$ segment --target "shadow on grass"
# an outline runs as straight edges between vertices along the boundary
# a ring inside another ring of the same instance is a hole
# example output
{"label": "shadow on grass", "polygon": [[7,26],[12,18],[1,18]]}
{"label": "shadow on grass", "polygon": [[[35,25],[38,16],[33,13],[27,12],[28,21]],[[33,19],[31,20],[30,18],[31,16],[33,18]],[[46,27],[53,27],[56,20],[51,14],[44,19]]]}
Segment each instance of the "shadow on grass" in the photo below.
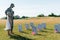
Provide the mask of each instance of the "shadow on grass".
{"label": "shadow on grass", "polygon": [[32,31],[32,29],[29,29],[29,31]]}
{"label": "shadow on grass", "polygon": [[50,33],[54,33],[53,32],[46,30],[41,30],[40,32]]}
{"label": "shadow on grass", "polygon": [[10,38],[16,40],[33,40],[25,37],[23,37],[19,35],[13,34],[15,35],[11,35]]}
{"label": "shadow on grass", "polygon": [[46,32],[47,34],[48,31],[41,30],[41,32]]}
{"label": "shadow on grass", "polygon": [[35,35],[42,36],[47,36],[42,34],[37,34]]}
{"label": "shadow on grass", "polygon": [[53,29],[47,29],[46,27],[46,30],[55,30]]}
{"label": "shadow on grass", "polygon": [[60,32],[55,32],[59,34],[60,34]]}
{"label": "shadow on grass", "polygon": [[20,33],[24,33],[27,34],[29,33],[23,31]]}

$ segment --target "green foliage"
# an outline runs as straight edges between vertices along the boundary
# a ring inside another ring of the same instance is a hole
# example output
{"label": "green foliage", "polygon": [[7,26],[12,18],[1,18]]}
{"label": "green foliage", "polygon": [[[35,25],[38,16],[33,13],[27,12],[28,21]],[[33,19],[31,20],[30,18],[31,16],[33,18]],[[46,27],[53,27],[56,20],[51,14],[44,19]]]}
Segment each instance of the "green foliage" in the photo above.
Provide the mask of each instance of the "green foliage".
{"label": "green foliage", "polygon": [[52,13],[47,16],[51,17],[53,17],[57,16],[53,13]]}
{"label": "green foliage", "polygon": [[[14,19],[21,19],[30,18],[26,16],[19,17],[21,16],[17,15],[12,18]],[[7,17],[3,17],[2,19],[7,19]]]}
{"label": "green foliage", "polygon": [[52,13],[47,16],[52,17],[60,17],[60,15],[56,15],[53,13]]}
{"label": "green foliage", "polygon": [[41,14],[36,17],[44,17],[44,14]]}
{"label": "green foliage", "polygon": [[16,15],[15,17],[14,15],[14,19],[20,19],[20,16]]}
{"label": "green foliage", "polygon": [[22,16],[21,19],[29,18],[30,17],[24,16]]}

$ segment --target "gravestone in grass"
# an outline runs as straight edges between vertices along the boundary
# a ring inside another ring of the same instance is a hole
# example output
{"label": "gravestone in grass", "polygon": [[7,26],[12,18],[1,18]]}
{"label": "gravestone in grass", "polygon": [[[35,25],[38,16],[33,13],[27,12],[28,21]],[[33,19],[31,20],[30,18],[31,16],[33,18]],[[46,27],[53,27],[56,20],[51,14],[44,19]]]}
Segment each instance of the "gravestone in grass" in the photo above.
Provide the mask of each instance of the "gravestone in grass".
{"label": "gravestone in grass", "polygon": [[22,25],[20,25],[22,24],[18,25],[18,28],[19,32],[22,32]]}
{"label": "gravestone in grass", "polygon": [[60,32],[60,24],[55,24],[55,32]]}
{"label": "gravestone in grass", "polygon": [[32,35],[38,34],[37,33],[37,26],[36,28],[33,22],[31,22],[30,25],[32,29]]}
{"label": "gravestone in grass", "polygon": [[34,23],[32,21],[30,24],[31,27],[34,27]]}
{"label": "gravestone in grass", "polygon": [[38,34],[37,33],[37,27],[32,27],[32,35]]}
{"label": "gravestone in grass", "polygon": [[41,26],[42,24],[42,28],[46,29],[46,23],[42,23]]}
{"label": "gravestone in grass", "polygon": [[27,31],[28,30],[30,29],[29,24],[26,23],[25,26]]}
{"label": "gravestone in grass", "polygon": [[41,24],[38,24],[38,29],[37,27],[38,31],[42,31],[43,28]]}

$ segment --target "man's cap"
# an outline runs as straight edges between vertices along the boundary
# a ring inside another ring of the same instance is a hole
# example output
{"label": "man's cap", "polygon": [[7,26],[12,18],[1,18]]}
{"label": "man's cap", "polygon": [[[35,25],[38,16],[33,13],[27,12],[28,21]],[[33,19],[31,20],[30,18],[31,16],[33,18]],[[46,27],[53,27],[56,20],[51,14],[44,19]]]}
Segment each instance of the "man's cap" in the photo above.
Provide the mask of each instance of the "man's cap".
{"label": "man's cap", "polygon": [[12,4],[10,5],[15,7],[13,3],[10,3]]}

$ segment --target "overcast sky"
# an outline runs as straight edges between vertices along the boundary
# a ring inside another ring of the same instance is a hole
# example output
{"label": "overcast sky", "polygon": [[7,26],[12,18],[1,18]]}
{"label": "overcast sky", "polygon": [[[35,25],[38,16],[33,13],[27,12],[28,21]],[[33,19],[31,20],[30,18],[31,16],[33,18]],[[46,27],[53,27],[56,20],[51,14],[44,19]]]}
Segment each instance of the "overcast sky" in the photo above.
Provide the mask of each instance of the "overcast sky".
{"label": "overcast sky", "polygon": [[42,14],[47,15],[52,13],[50,12],[52,12],[58,15],[60,14],[60,0],[0,0],[0,18],[6,16],[5,14],[5,10],[9,7],[12,2],[13,4],[14,2],[15,6],[13,9],[15,13],[14,15],[19,15],[20,17],[23,16],[35,17],[40,14]]}

